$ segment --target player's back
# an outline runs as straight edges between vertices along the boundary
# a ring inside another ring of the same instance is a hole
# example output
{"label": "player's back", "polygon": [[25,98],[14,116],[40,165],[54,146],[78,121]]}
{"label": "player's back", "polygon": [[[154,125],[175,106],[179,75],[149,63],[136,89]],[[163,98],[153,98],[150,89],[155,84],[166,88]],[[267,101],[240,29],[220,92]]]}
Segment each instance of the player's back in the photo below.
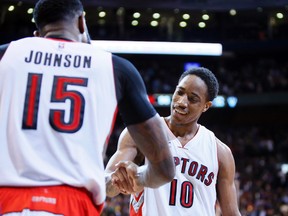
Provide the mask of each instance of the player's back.
{"label": "player's back", "polygon": [[0,63],[0,153],[0,168],[1,172],[0,185],[21,186],[53,185],[66,184],[85,187],[96,194],[95,199],[97,203],[102,202],[105,197],[105,191],[99,192],[98,188],[105,188],[103,173],[103,162],[102,155],[104,144],[110,133],[116,111],[117,103],[112,60],[111,54],[97,49],[87,44],[40,38],[27,38],[10,43]]}

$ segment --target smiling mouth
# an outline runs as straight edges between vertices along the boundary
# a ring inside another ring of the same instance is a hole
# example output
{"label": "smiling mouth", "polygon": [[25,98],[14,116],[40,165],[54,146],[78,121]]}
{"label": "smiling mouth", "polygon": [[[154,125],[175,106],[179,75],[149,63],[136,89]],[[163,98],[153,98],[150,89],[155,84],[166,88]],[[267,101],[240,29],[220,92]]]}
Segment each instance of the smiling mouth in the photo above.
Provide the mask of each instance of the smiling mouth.
{"label": "smiling mouth", "polygon": [[175,108],[175,112],[182,115],[186,115],[187,113],[183,111],[176,109]]}

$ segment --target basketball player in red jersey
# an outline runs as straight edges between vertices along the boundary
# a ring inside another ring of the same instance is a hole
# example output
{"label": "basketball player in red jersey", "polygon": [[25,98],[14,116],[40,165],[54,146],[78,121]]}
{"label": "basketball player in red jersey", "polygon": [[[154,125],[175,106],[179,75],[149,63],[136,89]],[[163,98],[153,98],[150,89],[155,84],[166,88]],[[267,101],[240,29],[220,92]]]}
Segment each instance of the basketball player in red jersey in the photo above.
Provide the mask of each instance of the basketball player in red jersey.
{"label": "basketball player in red jersey", "polygon": [[166,133],[169,139],[169,145],[176,167],[176,175],[172,181],[157,188],[153,189],[145,187],[127,176],[127,173],[139,171],[147,165],[138,167],[136,164],[140,164],[143,159],[129,133],[126,129],[120,135],[117,152],[111,158],[106,166],[107,178],[107,195],[111,197],[116,195],[120,192],[131,194],[130,211],[130,216],[172,216],[176,215],[183,216],[199,215],[204,216],[215,216],[216,212],[216,203],[219,202],[223,216],[238,216],[240,215],[237,203],[237,196],[234,182],[235,170],[235,165],[233,156],[228,146],[223,143],[215,136],[213,132],[197,122],[200,116],[210,108],[213,100],[218,95],[218,81],[212,72],[206,68],[193,68],[183,73],[175,90],[172,99],[170,116],[162,118],[162,123],[166,129]]}
{"label": "basketball player in red jersey", "polygon": [[128,61],[91,45],[83,13],[82,3],[78,0],[39,0],[36,5],[34,11],[34,17],[37,28],[34,37],[21,39],[0,47],[0,191],[0,215],[51,215],[91,215],[95,216],[100,215],[106,195],[105,190],[105,180],[102,156],[118,110],[127,126],[130,133],[142,153],[147,157],[148,167],[140,173],[134,173],[139,182],[148,187],[157,187],[172,180],[175,173],[173,160],[168,145],[168,141],[163,129],[160,117],[148,101],[144,84],[136,68]]}

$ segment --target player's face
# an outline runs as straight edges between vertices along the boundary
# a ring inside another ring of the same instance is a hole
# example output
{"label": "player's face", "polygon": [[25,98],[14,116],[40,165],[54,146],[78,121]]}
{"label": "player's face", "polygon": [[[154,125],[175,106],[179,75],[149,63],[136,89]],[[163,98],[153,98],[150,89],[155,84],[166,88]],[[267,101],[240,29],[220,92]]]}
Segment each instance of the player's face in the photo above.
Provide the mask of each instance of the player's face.
{"label": "player's face", "polygon": [[176,88],[172,98],[171,111],[171,117],[172,123],[179,124],[189,124],[197,121],[203,112],[204,112],[212,105],[211,101],[207,101],[207,87],[205,83],[202,79],[197,76],[193,75],[188,75],[182,79]]}

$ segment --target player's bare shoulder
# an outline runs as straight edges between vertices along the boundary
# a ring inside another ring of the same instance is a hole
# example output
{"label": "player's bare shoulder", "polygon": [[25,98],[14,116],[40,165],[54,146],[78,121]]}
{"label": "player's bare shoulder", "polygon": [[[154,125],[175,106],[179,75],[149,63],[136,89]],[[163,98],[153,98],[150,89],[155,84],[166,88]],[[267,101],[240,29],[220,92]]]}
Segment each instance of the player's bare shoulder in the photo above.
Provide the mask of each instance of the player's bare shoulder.
{"label": "player's bare shoulder", "polygon": [[227,145],[217,138],[216,137],[217,152],[219,165],[229,163],[233,161],[234,161],[234,160],[231,149],[230,149],[228,145]]}
{"label": "player's bare shoulder", "polygon": [[227,145],[216,137],[216,139],[217,151],[221,151],[222,153],[226,153],[224,152],[228,153],[230,152],[231,154],[231,150],[228,145]]}

